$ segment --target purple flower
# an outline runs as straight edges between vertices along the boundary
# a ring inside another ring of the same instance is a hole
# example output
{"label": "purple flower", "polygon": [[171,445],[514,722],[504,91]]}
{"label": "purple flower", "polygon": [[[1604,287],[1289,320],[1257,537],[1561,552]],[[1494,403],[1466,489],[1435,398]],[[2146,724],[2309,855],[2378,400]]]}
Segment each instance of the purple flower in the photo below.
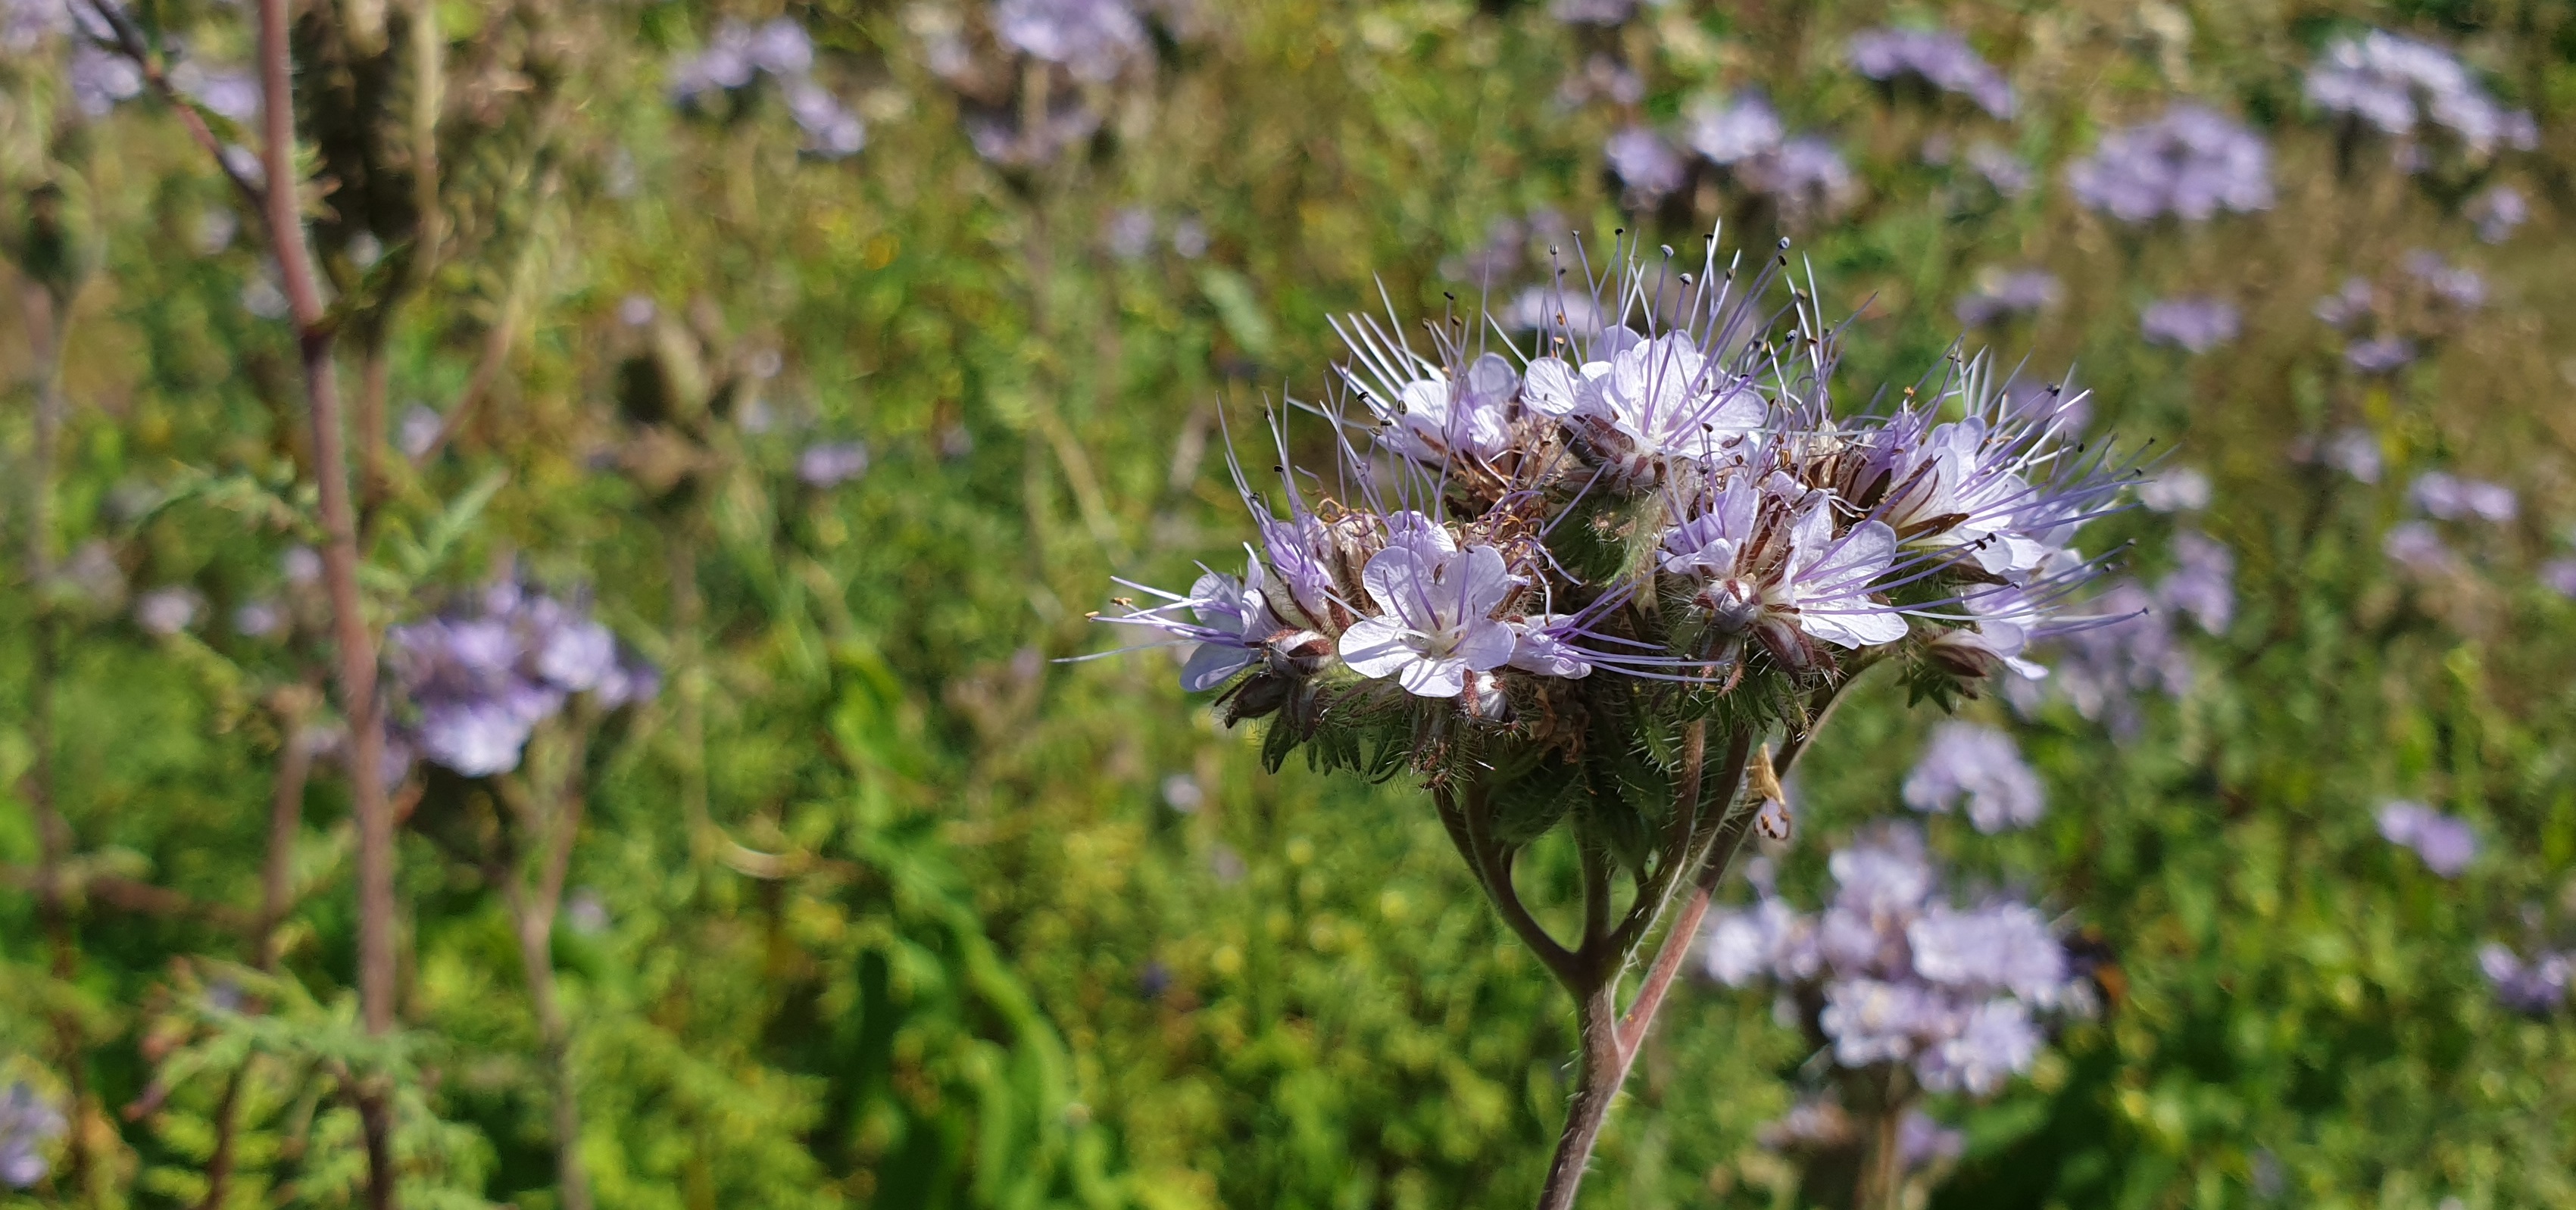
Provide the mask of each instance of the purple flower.
{"label": "purple flower", "polygon": [[1919,1170],[1943,1162],[1956,1160],[1965,1150],[1966,1137],[1963,1131],[1944,1126],[1920,1109],[1909,1109],[1900,1120],[1898,1130],[1898,1149],[1903,1163],[1908,1169]]}
{"label": "purple flower", "polygon": [[2136,725],[2134,697],[2150,692],[2179,698],[2193,683],[2192,664],[2174,631],[2169,609],[2135,580],[2120,579],[2091,600],[2092,623],[2068,628],[2056,638],[2059,653],[2050,681],[2083,717],[2108,721],[2117,732],[2126,732]]}
{"label": "purple flower", "polygon": [[1003,168],[1025,168],[1051,162],[1070,149],[1091,139],[1101,127],[1102,115],[1081,96],[1068,93],[1051,96],[1043,113],[1032,114],[1016,109],[1005,112],[977,113],[963,122],[971,145],[981,158]]}
{"label": "purple flower", "polygon": [[869,464],[868,448],[862,441],[822,443],[810,446],[800,454],[797,473],[800,480],[811,487],[829,489],[864,474]]}
{"label": "purple flower", "polygon": [[2034,825],[2044,810],[2044,792],[2034,772],[2024,763],[2009,734],[1970,722],[1948,722],[1935,729],[1931,742],[1905,780],[1901,795],[1907,805],[1919,811],[1946,813],[1965,797],[1969,819],[1980,832],[1991,833]]}
{"label": "purple flower", "polygon": [[286,624],[287,618],[283,609],[275,601],[255,600],[238,606],[233,615],[233,628],[235,633],[247,638],[267,638],[277,634]]}
{"label": "purple flower", "polygon": [[2343,38],[2329,45],[2308,72],[2304,90],[2309,101],[2325,112],[2348,115],[2387,134],[2407,139],[2425,125],[2447,129],[2470,156],[2483,160],[2504,147],[2527,151],[2537,146],[2537,126],[2529,113],[2507,110],[2484,89],[2453,54],[2438,47],[2377,29],[2360,36]]}
{"label": "purple flower", "polygon": [[2387,841],[2413,850],[2435,874],[2447,879],[2457,877],[2474,860],[2478,847],[2474,832],[2467,823],[2417,803],[2403,800],[2386,803],[2377,812],[2378,830]]}
{"label": "purple flower", "polygon": [[1760,93],[1746,92],[1723,104],[1703,99],[1691,110],[1688,141],[1692,149],[1712,163],[1727,168],[1776,151],[1786,138],[1786,129],[1778,113]]}
{"label": "purple flower", "polygon": [[2148,343],[2180,348],[2192,353],[2205,353],[2236,340],[2242,327],[2238,307],[2226,300],[2208,297],[2178,297],[2153,303],[2141,315],[2142,336]]}
{"label": "purple flower", "polygon": [[2417,358],[2417,350],[2411,341],[2395,337],[2382,337],[2351,342],[2345,349],[2345,360],[2356,370],[2369,374],[2386,374],[2409,364]]}
{"label": "purple flower", "polygon": [[1368,561],[1362,583],[1383,615],[1359,620],[1340,639],[1340,656],[1354,671],[1369,678],[1395,677],[1408,692],[1425,697],[1454,697],[1467,689],[1467,674],[1499,668],[1511,659],[1518,643],[1514,629],[1491,615],[1525,580],[1510,573],[1500,552],[1488,545],[1457,549],[1443,531],[1431,530],[1438,538],[1391,544]]}
{"label": "purple flower", "polygon": [[2142,481],[2136,486],[2135,494],[2140,504],[2153,511],[2164,513],[2195,511],[2207,507],[2211,499],[2212,485],[2207,475],[2195,468],[2177,467]]}
{"label": "purple flower", "polygon": [[1804,669],[1818,663],[1812,640],[1855,649],[1898,640],[1908,629],[1900,611],[1870,596],[1894,562],[1896,531],[1876,519],[1862,521],[1838,537],[1833,532],[1832,504],[1826,493],[1807,491],[1777,474],[1761,484],[1739,475],[1686,512],[1664,534],[1661,545],[1663,568],[1695,579],[1702,585],[1695,601],[1720,634],[1758,639],[1787,666]]}
{"label": "purple flower", "polygon": [[2409,489],[2409,499],[2428,515],[2440,520],[2459,520],[2472,517],[2499,524],[2512,521],[2518,513],[2518,500],[2510,488],[2494,483],[2457,477],[2434,470],[2419,476]]}
{"label": "purple flower", "polygon": [[1999,145],[1989,142],[1980,142],[1970,147],[1961,158],[1967,167],[1984,178],[1998,194],[2008,198],[2017,198],[2028,194],[2037,183],[2036,173],[2028,163]]}
{"label": "purple flower", "polygon": [[2363,319],[2376,314],[2379,310],[2376,292],[2369,281],[2359,276],[2348,277],[2337,293],[2321,298],[2314,307],[2314,314],[2324,323],[2339,330],[2348,330]]}
{"label": "purple flower", "polygon": [[1951,31],[1879,28],[1853,36],[1847,52],[1853,68],[1870,79],[1885,81],[1906,75],[1916,76],[1936,89],[1965,96],[1996,119],[2010,119],[2015,109],[2015,94],[2001,72],[1975,53],[1961,36]]}
{"label": "purple flower", "polygon": [[2379,439],[2367,429],[2349,428],[2339,431],[2327,441],[2324,456],[2326,462],[2364,484],[2377,484],[2384,469]]}
{"label": "purple flower", "polygon": [[571,694],[588,694],[602,706],[613,707],[652,696],[659,677],[650,667],[622,656],[612,634],[581,612],[554,599],[505,582],[484,593],[472,610],[392,628],[387,635],[387,654],[398,696],[412,707],[413,720],[392,737],[433,762],[468,777],[493,776],[516,768],[536,727],[562,710]]}
{"label": "purple flower", "polygon": [[2232,580],[2234,565],[2233,554],[2224,544],[2200,534],[2186,530],[2177,532],[2172,542],[2177,568],[2157,585],[2155,596],[2166,610],[2192,617],[2207,634],[2223,634],[2232,620],[2234,599]]}
{"label": "purple flower", "polygon": [[1647,127],[1631,125],[1612,135],[1604,145],[1604,155],[1612,173],[1617,177],[1632,200],[1649,206],[1682,186],[1687,176],[1687,165],[1664,137]]}
{"label": "purple flower", "polygon": [[2402,568],[2418,576],[2431,577],[2455,571],[2459,566],[2457,558],[2444,542],[2436,529],[2427,522],[2414,521],[2397,524],[2388,530],[2382,542],[2383,553]]}
{"label": "purple flower", "polygon": [[2045,1039],[2027,1004],[2017,998],[1999,997],[1973,1006],[1915,1063],[1917,1075],[1927,1089],[1987,1095],[1999,1090],[2011,1076],[2029,1071]]}
{"label": "purple flower", "polygon": [[172,586],[151,590],[136,598],[133,611],[136,624],[149,633],[164,637],[174,636],[193,627],[203,609],[203,599],[194,591],[185,587]]}
{"label": "purple flower", "polygon": [[1063,65],[1078,79],[1097,82],[1115,78],[1129,62],[1151,52],[1142,22],[1124,0],[995,0],[991,14],[996,35],[1005,44],[1038,59]]}
{"label": "purple flower", "polygon": [[1113,256],[1122,261],[1133,262],[1141,259],[1153,250],[1158,224],[1153,210],[1140,206],[1127,206],[1115,211],[1104,226],[1104,242]]}
{"label": "purple flower", "polygon": [[1348,368],[1343,375],[1387,428],[1382,439],[1393,452],[1432,465],[1487,463],[1498,458],[1511,447],[1510,424],[1514,402],[1520,393],[1520,378],[1506,358],[1490,352],[1473,359],[1454,383],[1443,368],[1413,356],[1405,346],[1393,343],[1372,323],[1359,319],[1344,330],[1347,342],[1375,367],[1398,367],[1407,357],[1415,363],[1406,371],[1423,375],[1396,386]]}
{"label": "purple flower", "polygon": [[1827,139],[1812,135],[1801,135],[1784,140],[1774,152],[1745,161],[1735,174],[1743,184],[1773,197],[1793,223],[1832,217],[1845,209],[1859,192],[1859,182],[1837,149]]}
{"label": "purple flower", "polygon": [[2008,993],[2034,1005],[2055,1006],[2071,978],[2065,951],[2038,912],[2027,905],[2006,901],[1962,911],[1936,903],[1907,926],[1906,934],[1915,973],[1928,982],[1971,993]]}
{"label": "purple flower", "polygon": [[2452,265],[2430,250],[2418,249],[2407,253],[2402,262],[2406,272],[2425,285],[2439,301],[2458,311],[2474,311],[2484,306],[2488,294],[2484,277],[2472,269]]}
{"label": "purple flower", "polygon": [[2083,203],[2129,223],[2143,223],[2168,213],[2188,223],[2208,220],[2221,210],[2247,212],[2269,208],[2273,200],[2268,148],[2259,135],[2214,110],[2185,101],[2174,105],[2160,119],[2107,134],[2093,154],[2069,167],[2068,182]]}
{"label": "purple flower", "polygon": [[1653,482],[1668,459],[1709,459],[1768,420],[1768,408],[1753,384],[1705,352],[1691,334],[1673,332],[1647,340],[1624,328],[1610,330],[1598,345],[1616,349],[1606,360],[1583,362],[1579,367],[1552,356],[1530,362],[1524,399],[1530,410],[1565,421],[1584,432],[1605,451],[1617,450],[1616,466],[1627,478]]}
{"label": "purple flower", "polygon": [[2478,964],[2500,1002],[2514,1011],[2540,1017],[2564,1005],[2572,967],[2568,954],[2544,951],[2527,963],[2507,946],[2491,942],[2479,947]]}
{"label": "purple flower", "polygon": [[20,1189],[32,1187],[47,1175],[51,1164],[43,1152],[67,1130],[64,1115],[27,1083],[19,1080],[0,1093],[0,1183]]}
{"label": "purple flower", "polygon": [[2463,214],[2476,226],[2477,236],[2483,243],[2496,244],[2503,242],[2530,218],[2530,205],[2524,193],[2510,185],[2500,184],[2489,187],[2471,200]]}
{"label": "purple flower", "polygon": [[2576,558],[2562,558],[2550,560],[2542,564],[2538,572],[2538,579],[2542,585],[2563,596],[2576,600]]}
{"label": "purple flower", "polygon": [[1614,26],[1625,23],[1635,15],[1640,0],[1550,0],[1549,15],[1563,23]]}
{"label": "purple flower", "polygon": [[1926,1039],[1938,1039],[1934,1046],[1947,1042],[1954,1010],[1948,997],[1923,984],[1864,978],[1836,979],[1824,987],[1824,1007],[1819,1018],[1822,1030],[1834,1043],[1835,1062],[1850,1069],[1908,1061],[1925,1049]]}
{"label": "purple flower", "polygon": [[2052,306],[2060,297],[2060,283],[2056,276],[2043,270],[2025,269],[2005,272],[1987,271],[1976,289],[1960,297],[1955,306],[1956,319],[1965,327],[1982,327],[2025,314],[2033,314]]}

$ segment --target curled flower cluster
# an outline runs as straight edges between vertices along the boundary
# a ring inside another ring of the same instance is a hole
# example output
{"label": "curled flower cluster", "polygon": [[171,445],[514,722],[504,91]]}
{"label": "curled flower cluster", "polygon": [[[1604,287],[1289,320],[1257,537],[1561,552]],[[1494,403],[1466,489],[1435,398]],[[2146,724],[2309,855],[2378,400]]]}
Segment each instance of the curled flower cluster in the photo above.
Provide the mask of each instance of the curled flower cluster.
{"label": "curled flower cluster", "polygon": [[0,1184],[20,1188],[30,1188],[45,1177],[51,1166],[44,1153],[52,1141],[64,1133],[67,1124],[61,1112],[30,1085],[21,1081],[12,1083],[0,1095]]}
{"label": "curled flower cluster", "polygon": [[764,75],[776,81],[788,112],[807,136],[806,151],[826,159],[844,158],[861,150],[867,138],[864,122],[811,75],[816,55],[810,35],[792,19],[776,18],[755,27],[730,19],[720,24],[705,50],[677,62],[671,70],[669,88],[675,103],[702,107],[718,96],[746,92]]}
{"label": "curled flower cluster", "polygon": [[2002,73],[1975,52],[1960,35],[1952,31],[1879,28],[1854,35],[1848,46],[1849,62],[1862,76],[1884,82],[1912,76],[1936,89],[1966,97],[1995,119],[2009,119],[2017,108],[2014,92]]}
{"label": "curled flower cluster", "polygon": [[2572,971],[2576,971],[2576,957],[2564,952],[2542,951],[2527,961],[2505,944],[2491,942],[2479,947],[2478,964],[2499,1002],[2516,1012],[2537,1016],[2547,1015],[2565,1004]]}
{"label": "curled flower cluster", "polygon": [[410,712],[397,738],[432,763],[468,777],[493,776],[516,768],[537,726],[560,713],[574,696],[585,695],[602,710],[650,698],[658,691],[659,672],[622,649],[611,632],[573,606],[507,582],[480,593],[471,610],[390,629],[387,638],[394,683]]}
{"label": "curled flower cluster", "polygon": [[2425,126],[2446,129],[2473,158],[2484,159],[2505,148],[2529,150],[2537,146],[2537,124],[2529,112],[2508,110],[2481,86],[2456,56],[2437,46],[2378,30],[2332,42],[2308,72],[2304,92],[2310,102],[2328,113],[2348,116],[2393,137],[2410,138]]}
{"label": "curled flower cluster", "polygon": [[1771,197],[1785,215],[1798,222],[1829,218],[1847,208],[1859,194],[1859,181],[1834,146],[1818,135],[1791,135],[1777,112],[1760,93],[1745,92],[1724,103],[1702,100],[1690,111],[1687,141],[1693,150],[1730,174],[1731,179],[1748,190]]}
{"label": "curled flower cluster", "polygon": [[2045,919],[2027,904],[2001,899],[1963,908],[1944,901],[1919,831],[1895,824],[1829,858],[1836,893],[1819,914],[1804,915],[1767,891],[1751,908],[1713,912],[1702,936],[1704,967],[1719,983],[1739,988],[1768,983],[1779,988],[1812,1033],[1830,1042],[1836,1064],[1851,1070],[1905,1064],[1926,1089],[1987,1095],[2030,1068],[2047,1040],[2041,1014],[2089,1008],[2092,995]]}
{"label": "curled flower cluster", "polygon": [[2036,823],[2045,808],[2045,793],[2034,771],[2024,762],[2009,733],[1966,721],[1953,721],[1936,728],[1929,746],[1905,779],[1901,794],[1906,805],[1921,812],[1948,813],[1964,798],[1969,820],[1980,832],[1991,833],[2026,827]]}
{"label": "curled flower cluster", "polygon": [[2241,315],[2236,305],[2223,299],[2195,295],[2160,300],[2146,308],[2141,316],[2141,335],[2148,343],[2173,347],[2195,354],[2206,353],[2235,340],[2241,332]]}
{"label": "curled flower cluster", "polygon": [[[1584,732],[1639,707],[1628,686],[1585,691],[1586,677],[1732,695],[1765,713],[1863,663],[1903,651],[1960,683],[1988,676],[2058,624],[2057,607],[2095,568],[2068,546],[2085,520],[2112,504],[2128,477],[2103,446],[2073,447],[2056,396],[2010,408],[1981,362],[1962,363],[1888,412],[1837,416],[1828,397],[1835,352],[1803,305],[1788,331],[1766,300],[1767,274],[1743,284],[1717,262],[1714,246],[1698,274],[1630,263],[1588,298],[1590,310],[1617,319],[1597,330],[1548,322],[1534,348],[1486,348],[1458,322],[1432,329],[1429,354],[1365,317],[1340,325],[1352,357],[1341,377],[1359,411],[1331,410],[1343,463],[1330,480],[1284,466],[1275,504],[1238,482],[1261,535],[1239,575],[1211,569],[1185,595],[1137,587],[1160,600],[1105,619],[1192,646],[1184,686],[1217,690],[1228,721],[1284,713],[1285,744],[1351,730],[1452,735],[1569,759],[1597,749]],[[1450,746],[1424,743],[1407,749],[1430,768]],[[1583,295],[1559,288],[1557,315],[1584,309]],[[1659,315],[1644,300],[1677,299]]]}
{"label": "curled flower cluster", "polygon": [[2107,134],[2093,153],[2069,167],[2067,181],[2084,204],[2128,223],[2144,223],[2168,214],[2185,222],[2204,222],[2221,211],[2248,212],[2269,208],[2273,200],[2269,149],[2257,133],[2211,108],[2188,102],[2176,104],[2155,120]]}
{"label": "curled flower cluster", "polygon": [[2475,834],[2467,822],[2442,813],[2419,803],[2400,800],[2383,804],[2376,814],[2377,827],[2384,840],[2415,852],[2429,870],[2444,878],[2456,878],[2474,860],[2478,847]]}

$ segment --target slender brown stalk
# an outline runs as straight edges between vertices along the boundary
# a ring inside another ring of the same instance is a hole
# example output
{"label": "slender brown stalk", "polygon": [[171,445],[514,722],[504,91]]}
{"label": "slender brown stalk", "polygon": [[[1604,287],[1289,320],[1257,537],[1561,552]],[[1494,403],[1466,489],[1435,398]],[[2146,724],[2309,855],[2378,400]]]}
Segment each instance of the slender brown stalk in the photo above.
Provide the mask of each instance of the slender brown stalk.
{"label": "slender brown stalk", "polygon": [[1621,1045],[1615,980],[1608,980],[1577,1001],[1580,1044],[1575,1088],[1569,1104],[1568,1118],[1551,1161],[1539,1204],[1540,1210],[1571,1210],[1591,1154],[1626,1076],[1632,1054]]}
{"label": "slender brown stalk", "polygon": [[[56,691],[62,626],[53,606],[54,490],[65,405],[60,385],[62,311],[56,292],[30,281],[21,297],[36,367],[33,449],[29,467],[25,564],[36,607],[32,636],[28,738],[33,752],[22,786],[35,815],[40,848],[35,886],[40,918],[51,946],[51,974],[66,985],[77,975],[79,951],[65,868],[76,841],[55,795],[54,754]],[[51,1022],[75,1117],[86,1117],[88,1098],[84,1042],[79,1021],[70,1011],[55,1011]],[[86,1199],[92,1166],[82,1123],[76,1120],[69,1134],[66,1173],[68,1187]]]}
{"label": "slender brown stalk", "polygon": [[115,50],[134,64],[149,91],[169,105],[187,133],[214,162],[254,213],[263,209],[265,202],[261,185],[247,177],[225,156],[225,147],[204,120],[192,100],[179,93],[169,79],[161,59],[152,53],[140,32],[118,6],[103,0],[89,0],[89,7],[113,34]]}
{"label": "slender brown stalk", "polygon": [[[359,925],[358,981],[362,1022],[370,1034],[389,1034],[395,1019],[396,967],[393,829],[381,768],[384,742],[376,699],[376,652],[357,582],[358,549],[333,346],[334,330],[323,303],[299,204],[287,0],[258,0],[258,44],[264,112],[265,220],[299,340],[310,418],[321,525],[326,538],[322,553],[337,646],[339,691],[350,740],[349,777],[356,818]],[[357,1091],[370,1168],[367,1197],[371,1210],[390,1210],[397,1202],[390,1102],[386,1090],[369,1082]]]}

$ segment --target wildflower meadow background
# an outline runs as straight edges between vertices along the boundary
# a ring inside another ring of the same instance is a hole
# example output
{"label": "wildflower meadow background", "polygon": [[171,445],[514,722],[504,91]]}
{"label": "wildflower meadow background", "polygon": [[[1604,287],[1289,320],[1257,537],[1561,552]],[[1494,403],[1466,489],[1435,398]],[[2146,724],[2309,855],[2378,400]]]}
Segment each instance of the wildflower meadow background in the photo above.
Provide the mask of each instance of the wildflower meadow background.
{"label": "wildflower meadow background", "polygon": [[[1512,407],[1539,408],[1533,357],[1596,349],[1610,399],[1632,296],[1591,288],[1622,263],[1725,266],[1833,332],[1839,409],[2029,424],[2125,481],[2087,502],[2054,581],[1995,562],[1993,585],[2072,590],[2022,634],[1991,617],[1855,678],[1781,787],[1752,786],[1759,832],[1718,892],[1594,1154],[1583,1207],[2530,1207],[2576,1201],[2576,243],[2576,7],[2534,0],[1867,4],[1608,0],[821,0],[783,5],[621,0],[0,0],[0,1206],[1509,1208],[1534,1204],[1577,1081],[1576,1007],[1461,861],[1416,764],[1334,772],[1270,744],[1297,706],[1251,706],[1263,645],[1153,646],[1218,614],[1201,575],[1245,572],[1245,485],[1287,516],[1275,466],[1329,467],[1440,438],[1340,333],[1462,333],[1510,355]],[[1522,717],[1495,651],[1482,668],[1405,669],[1407,710]],[[1547,928],[1572,929],[1592,852],[1557,832],[1524,851],[1518,884]],[[1595,437],[1647,442],[1612,399]],[[1587,680],[1670,670],[1600,659]]]}

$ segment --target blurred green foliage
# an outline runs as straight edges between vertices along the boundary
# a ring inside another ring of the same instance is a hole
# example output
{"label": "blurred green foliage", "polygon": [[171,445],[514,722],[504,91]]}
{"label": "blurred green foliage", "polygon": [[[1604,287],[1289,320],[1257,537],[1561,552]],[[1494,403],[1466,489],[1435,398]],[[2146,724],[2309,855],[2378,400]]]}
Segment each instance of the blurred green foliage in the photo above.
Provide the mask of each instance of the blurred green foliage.
{"label": "blurred green foliage", "polygon": [[[1253,737],[1220,731],[1155,655],[1063,665],[1112,641],[1084,619],[1113,574],[1175,584],[1245,532],[1220,456],[1265,402],[1323,393],[1335,312],[1440,310],[1443,260],[1479,246],[1492,220],[1551,208],[1588,232],[1630,222],[1677,244],[1734,211],[1714,185],[1623,218],[1598,150],[1632,116],[1672,121],[1687,97],[1762,85],[1798,127],[1831,130],[1867,185],[1856,212],[1797,238],[1829,310],[1850,310],[1851,392],[1926,364],[1956,335],[1949,302],[1990,266],[2045,266],[2066,284],[2052,311],[1988,335],[2038,368],[2075,366],[2105,428],[2170,445],[2217,484],[2201,525],[2238,554],[2240,617],[2197,650],[2194,688],[2118,732],[2057,705],[2013,724],[2052,792],[2038,830],[1989,840],[1934,820],[1935,847],[1977,877],[2027,888],[2112,948],[2121,995],[1998,1101],[1939,1107],[1971,1140],[1935,1206],[2549,1206],[2576,1201],[2576,1028],[2507,1014],[2478,979],[2475,944],[2563,937],[2576,918],[2576,608],[2530,575],[2569,541],[2576,73],[2576,10],[2533,1],[1903,5],[1900,19],[1951,24],[2014,74],[2024,118],[1984,129],[2042,168],[2033,194],[2000,198],[1917,149],[1953,112],[1887,102],[1841,66],[1842,43],[1879,5],[1670,3],[1617,31],[1568,29],[1531,2],[1217,3],[1120,91],[1095,142],[1033,171],[979,161],[906,8],[844,0],[791,5],[871,140],[850,160],[800,158],[795,128],[760,104],[720,120],[674,108],[659,81],[723,16],[776,17],[774,4],[431,5],[447,58],[449,254],[378,337],[344,340],[353,385],[381,361],[368,583],[378,622],[411,619],[510,569],[576,591],[666,671],[663,693],[593,748],[589,821],[571,877],[599,914],[555,939],[587,1126],[579,1148],[602,1206],[1435,1207],[1526,1204],[1562,1111],[1571,1008],[1493,918],[1415,791],[1258,770]],[[78,1077],[87,1165],[0,1205],[200,1205],[222,1115],[238,1114],[228,1205],[350,1205],[364,1169],[336,1071],[398,1077],[407,1196],[416,1205],[556,1205],[545,1085],[508,917],[465,843],[422,816],[402,837],[402,1032],[378,1041],[354,1031],[351,825],[330,761],[299,799],[280,968],[263,976],[240,923],[256,912],[272,782],[322,680],[317,618],[278,570],[315,533],[290,331],[244,304],[265,272],[256,235],[199,248],[228,187],[156,100],[74,122],[57,72],[31,58],[0,66],[0,172],[25,290],[0,303],[8,481],[27,481],[38,285],[70,285],[55,548],[137,591],[185,585],[209,605],[197,630],[168,636],[9,575],[0,619],[0,1062],[58,1096]],[[1669,1008],[1607,1139],[1586,1206],[1788,1205],[1796,1174],[1752,1144],[1807,1060],[1761,999],[1697,987]],[[2539,215],[2505,245],[2481,250],[2449,197],[2373,161],[2339,171],[2331,129],[2302,118],[2297,73],[2326,35],[2376,23],[2452,44],[2543,125],[2543,150],[2508,167]],[[2244,114],[2275,141],[2276,206],[2198,227],[2121,227],[2077,207],[2057,180],[2100,132],[2186,95]],[[2496,296],[2482,319],[2394,378],[2356,376],[2309,307],[2351,273],[2385,274],[2420,246],[2478,265]],[[1826,841],[1889,812],[1925,725],[1883,681],[1847,705],[1804,768],[1788,880],[1813,885]],[[2398,576],[2378,549],[2413,472],[2438,466],[2511,483],[2526,505],[2438,582]],[[58,967],[30,887],[36,645],[62,625],[51,786],[76,838],[73,948]],[[2402,794],[2468,817],[2488,852],[2454,883],[2376,837],[2370,809]],[[2197,359],[2139,342],[2137,308],[2186,289],[2239,301],[2245,337]],[[350,242],[380,216],[355,194],[322,196],[321,242],[354,318],[377,293]],[[1124,206],[1204,224],[1207,252],[1113,256],[1101,233]],[[211,60],[248,53],[236,9],[173,3],[143,10]],[[1635,111],[1555,97],[1587,53],[1618,53],[1649,85]],[[2365,486],[2292,454],[2347,425],[2372,432],[2390,472]],[[391,444],[414,400],[443,412],[473,393],[450,444],[415,468]],[[805,444],[853,438],[872,453],[863,478],[819,489],[794,474]],[[239,634],[233,608],[275,598],[300,620],[285,643]],[[2152,571],[2171,521],[2117,520]],[[47,186],[63,217],[33,252],[29,200]]]}

